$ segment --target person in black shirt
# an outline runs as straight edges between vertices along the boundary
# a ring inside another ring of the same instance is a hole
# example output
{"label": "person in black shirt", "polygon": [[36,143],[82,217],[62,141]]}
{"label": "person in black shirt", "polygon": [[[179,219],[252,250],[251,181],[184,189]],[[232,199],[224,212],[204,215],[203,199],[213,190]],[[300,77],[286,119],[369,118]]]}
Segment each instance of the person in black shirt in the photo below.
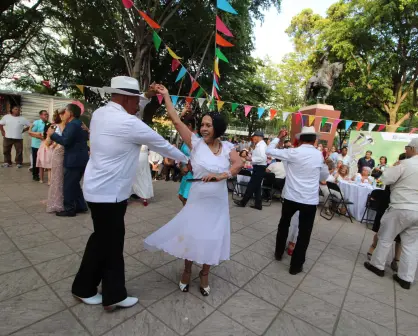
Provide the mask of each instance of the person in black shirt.
{"label": "person in black shirt", "polygon": [[373,158],[371,157],[372,153],[372,151],[367,151],[365,157],[361,158],[358,162],[358,171],[360,174],[364,166],[365,167],[369,167],[372,171],[375,166],[375,162]]}

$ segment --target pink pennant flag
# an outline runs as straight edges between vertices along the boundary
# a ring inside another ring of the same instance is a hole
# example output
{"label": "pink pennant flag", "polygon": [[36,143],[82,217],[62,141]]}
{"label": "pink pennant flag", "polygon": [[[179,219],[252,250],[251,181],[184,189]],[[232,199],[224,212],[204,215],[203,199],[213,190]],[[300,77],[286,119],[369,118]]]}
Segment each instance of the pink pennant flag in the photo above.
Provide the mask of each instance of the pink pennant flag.
{"label": "pink pennant flag", "polygon": [[157,99],[158,99],[160,106],[162,103],[163,99],[163,95],[159,94],[157,94]]}
{"label": "pink pennant flag", "polygon": [[217,15],[216,20],[216,29],[220,32],[221,32],[227,36],[231,37],[235,37],[234,36],[228,28]]}
{"label": "pink pennant flag", "polygon": [[131,0],[122,0],[122,2],[125,8],[129,9],[133,7],[134,5],[133,1]]}
{"label": "pink pennant flag", "polygon": [[253,107],[254,106],[245,105],[244,108],[245,116],[247,117],[249,113]]}
{"label": "pink pennant flag", "polygon": [[416,133],[414,132],[418,131],[418,128],[412,128],[411,132],[409,133],[411,134]]}
{"label": "pink pennant flag", "polygon": [[387,126],[382,124],[380,125],[379,126],[379,127],[377,131],[379,132],[383,130],[383,129]]}
{"label": "pink pennant flag", "polygon": [[219,95],[215,87],[213,87],[213,91],[214,95],[215,96],[217,100],[221,100]]}
{"label": "pink pennant flag", "polygon": [[172,65],[171,69],[172,67],[172,72],[173,72],[180,66],[180,62],[176,59],[174,57],[172,61]]}
{"label": "pink pennant flag", "polygon": [[341,119],[335,119],[333,123],[333,127],[338,126],[339,122],[340,124]]}
{"label": "pink pennant flag", "polygon": [[300,111],[296,113],[295,116],[296,120],[296,124],[297,124],[301,123],[303,127],[303,124],[302,115]]}

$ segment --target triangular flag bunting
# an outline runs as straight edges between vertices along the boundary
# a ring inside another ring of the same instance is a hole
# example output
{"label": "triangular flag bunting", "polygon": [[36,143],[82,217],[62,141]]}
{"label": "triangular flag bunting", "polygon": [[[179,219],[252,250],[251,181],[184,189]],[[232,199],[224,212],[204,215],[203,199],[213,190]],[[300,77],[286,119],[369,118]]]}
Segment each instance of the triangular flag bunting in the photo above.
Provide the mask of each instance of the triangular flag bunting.
{"label": "triangular flag bunting", "polygon": [[181,59],[181,57],[177,56],[173,51],[172,49],[167,46],[166,47],[167,50],[171,56],[172,57],[177,60]]}
{"label": "triangular flag bunting", "polygon": [[178,101],[179,97],[175,95],[172,95],[171,98],[173,104],[175,107]]}
{"label": "triangular flag bunting", "polygon": [[221,100],[219,95],[215,87],[213,89],[213,93],[215,97],[217,100]]}
{"label": "triangular flag bunting", "polygon": [[144,12],[139,10],[138,12],[149,25],[154,29],[159,29],[161,28],[159,24],[157,23],[152,19]]}
{"label": "triangular flag bunting", "polygon": [[283,112],[282,114],[282,118],[283,122],[285,122],[290,114],[292,113],[290,112]]}
{"label": "triangular flag bunting", "polygon": [[215,76],[214,76],[217,83],[219,84],[219,78],[215,73]]}
{"label": "triangular flag bunting", "polygon": [[216,48],[216,56],[221,60],[227,63],[229,63],[229,61],[219,48]]}
{"label": "triangular flag bunting", "polygon": [[218,31],[230,37],[234,37],[234,36],[231,32],[218,16],[216,16],[216,27],[217,31]]}
{"label": "triangular flag bunting", "polygon": [[327,117],[322,117],[321,123],[321,127],[323,127],[328,119]]}
{"label": "triangular flag bunting", "polygon": [[400,127],[396,130],[402,132],[403,131],[407,128],[405,127]]}
{"label": "triangular flag bunting", "polygon": [[333,123],[333,127],[337,127],[341,120],[342,119],[335,119]]}
{"label": "triangular flag bunting", "polygon": [[277,113],[277,111],[273,109],[271,109],[270,112],[270,120],[273,120],[274,118]]}
{"label": "triangular flag bunting", "polygon": [[412,128],[410,134],[412,134],[416,132],[417,130],[418,132],[418,128]]}
{"label": "triangular flag bunting", "polygon": [[301,113],[300,111],[296,113],[295,116],[296,124],[301,124],[302,128],[303,126],[303,122]]}
{"label": "triangular flag bunting", "polygon": [[309,116],[309,120],[308,123],[309,121],[309,126],[313,126],[312,125],[314,122],[316,117],[314,116]]}
{"label": "triangular flag bunting", "polygon": [[231,108],[232,112],[236,112],[235,111],[239,105],[238,103],[231,103]]}
{"label": "triangular flag bunting", "polygon": [[172,65],[171,67],[173,73],[178,67],[179,67],[181,63],[176,59],[173,59],[172,61]]}
{"label": "triangular flag bunting", "polygon": [[98,91],[102,99],[103,98],[105,97],[105,90],[102,88],[98,88]]}
{"label": "triangular flag bunting", "polygon": [[76,85],[76,86],[81,92],[82,93],[84,94],[84,85]]}
{"label": "triangular flag bunting", "polygon": [[157,94],[157,98],[160,105],[162,104],[163,99],[163,95],[161,94]]}
{"label": "triangular flag bunting", "polygon": [[213,99],[210,101],[209,108],[212,112],[213,111],[215,110],[215,100]]}
{"label": "triangular flag bunting", "polygon": [[214,87],[218,90],[220,90],[218,85],[215,79],[213,82]]}
{"label": "triangular flag bunting", "polygon": [[42,83],[41,84],[48,88],[51,88],[51,85],[49,80],[44,80],[40,82]]}
{"label": "triangular flag bunting", "polygon": [[133,7],[134,5],[133,1],[131,0],[122,0],[122,2],[125,8],[129,9]]}
{"label": "triangular flag bunting", "polygon": [[190,89],[189,95],[191,96],[194,91],[198,88],[199,88],[200,85],[199,84],[197,81],[193,81],[192,84],[191,91]]}
{"label": "triangular flag bunting", "polygon": [[221,34],[216,33],[216,44],[224,47],[233,47],[234,45],[229,42],[220,35]]}
{"label": "triangular flag bunting", "polygon": [[259,107],[257,112],[259,120],[261,118],[264,113],[265,109],[266,108]]}
{"label": "triangular flag bunting", "polygon": [[182,66],[175,81],[176,82],[180,81],[185,75],[187,72],[186,68],[183,66]]}
{"label": "triangular flag bunting", "polygon": [[201,97],[204,92],[204,89],[201,87],[200,87],[198,92],[197,93],[196,98],[197,98]]}
{"label": "triangular flag bunting", "polygon": [[217,0],[217,8],[218,8],[224,11],[228,12],[232,14],[238,14],[236,10],[231,6],[227,0]]}
{"label": "triangular flag bunting", "polygon": [[359,131],[362,127],[364,124],[364,122],[363,122],[359,121],[361,122],[357,122],[356,130]]}
{"label": "triangular flag bunting", "polygon": [[185,99],[187,103],[191,104],[193,100],[193,97],[186,97]]}
{"label": "triangular flag bunting", "polygon": [[373,130],[376,125],[375,123],[369,123],[368,130],[370,132]]}
{"label": "triangular flag bunting", "polygon": [[202,107],[203,103],[205,102],[206,98],[198,98],[198,102],[200,107]]}
{"label": "triangular flag bunting", "polygon": [[158,52],[162,41],[158,34],[154,31],[153,34],[153,39],[154,45],[157,51]]}
{"label": "triangular flag bunting", "polygon": [[219,77],[220,77],[219,66],[219,60],[217,57],[215,60],[214,68],[215,74]]}
{"label": "triangular flag bunting", "polygon": [[253,107],[254,106],[244,105],[244,110],[246,118],[247,117],[249,113]]}
{"label": "triangular flag bunting", "polygon": [[379,126],[379,127],[377,131],[379,132],[383,130],[383,129],[387,126],[382,124],[380,125]]}
{"label": "triangular flag bunting", "polygon": [[347,131],[350,127],[352,125],[353,121],[350,120],[346,120],[345,123],[345,130]]}
{"label": "triangular flag bunting", "polygon": [[217,101],[217,105],[218,111],[221,111],[222,108],[225,103],[224,101]]}

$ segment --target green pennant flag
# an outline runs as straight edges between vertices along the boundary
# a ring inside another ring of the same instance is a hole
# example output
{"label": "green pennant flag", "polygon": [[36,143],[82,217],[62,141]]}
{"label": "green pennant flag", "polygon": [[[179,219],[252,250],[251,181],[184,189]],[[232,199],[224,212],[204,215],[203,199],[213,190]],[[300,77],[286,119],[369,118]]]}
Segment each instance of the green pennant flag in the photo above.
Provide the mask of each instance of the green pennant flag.
{"label": "green pennant flag", "polygon": [[203,94],[204,93],[204,89],[201,87],[200,87],[197,94],[195,98],[200,98]]}
{"label": "green pennant flag", "polygon": [[158,53],[162,40],[161,39],[155,31],[153,33],[153,39],[154,45]]}
{"label": "green pennant flag", "polygon": [[401,132],[407,129],[407,127],[400,127],[396,130]]}
{"label": "green pennant flag", "polygon": [[215,111],[215,99],[212,99],[210,104],[209,109],[211,111]]}
{"label": "green pennant flag", "polygon": [[328,119],[327,117],[322,117],[321,123],[321,127],[323,127]]}
{"label": "green pennant flag", "polygon": [[216,48],[216,56],[221,60],[227,63],[229,63],[229,61],[219,48]]}
{"label": "green pennant flag", "polygon": [[239,105],[238,103],[231,103],[232,111],[233,112],[236,110]]}

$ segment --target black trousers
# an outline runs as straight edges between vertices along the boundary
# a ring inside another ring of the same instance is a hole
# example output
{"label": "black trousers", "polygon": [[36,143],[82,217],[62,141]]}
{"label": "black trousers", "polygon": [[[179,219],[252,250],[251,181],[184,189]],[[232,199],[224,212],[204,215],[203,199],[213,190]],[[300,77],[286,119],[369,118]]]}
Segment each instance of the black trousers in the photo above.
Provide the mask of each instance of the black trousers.
{"label": "black trousers", "polygon": [[98,285],[102,282],[103,305],[108,306],[124,300],[127,296],[127,292],[125,286],[125,274],[124,259],[123,255],[125,230],[124,218],[127,207],[127,200],[117,203],[94,203],[88,202],[93,222],[94,230],[89,239],[84,253],[81,265],[72,286],[72,293],[77,296],[83,298],[88,298],[96,295]]}
{"label": "black trousers", "polygon": [[299,211],[299,231],[296,245],[291,260],[291,267],[297,269],[302,267],[305,261],[306,253],[309,244],[317,208],[317,206],[304,204],[284,199],[282,210],[282,214],[278,228],[275,253],[276,257],[281,257],[286,247],[286,243],[291,219],[296,212]]}
{"label": "black trousers", "polygon": [[85,168],[84,167],[78,168],[64,168],[64,184],[63,188],[64,198],[64,209],[69,212],[76,211],[83,211],[87,210],[86,202],[85,202],[80,184],[80,182],[83,176]]}
{"label": "black trousers", "polygon": [[262,206],[261,187],[265,172],[267,166],[263,165],[254,165],[253,167],[253,171],[251,177],[251,178],[247,186],[246,191],[242,200],[242,204],[246,205],[253,195],[254,195],[255,201],[255,205],[256,207],[260,207]]}
{"label": "black trousers", "polygon": [[32,172],[33,178],[35,178],[39,177],[39,168],[36,167],[37,157],[38,152],[38,148],[31,147],[32,151]]}

